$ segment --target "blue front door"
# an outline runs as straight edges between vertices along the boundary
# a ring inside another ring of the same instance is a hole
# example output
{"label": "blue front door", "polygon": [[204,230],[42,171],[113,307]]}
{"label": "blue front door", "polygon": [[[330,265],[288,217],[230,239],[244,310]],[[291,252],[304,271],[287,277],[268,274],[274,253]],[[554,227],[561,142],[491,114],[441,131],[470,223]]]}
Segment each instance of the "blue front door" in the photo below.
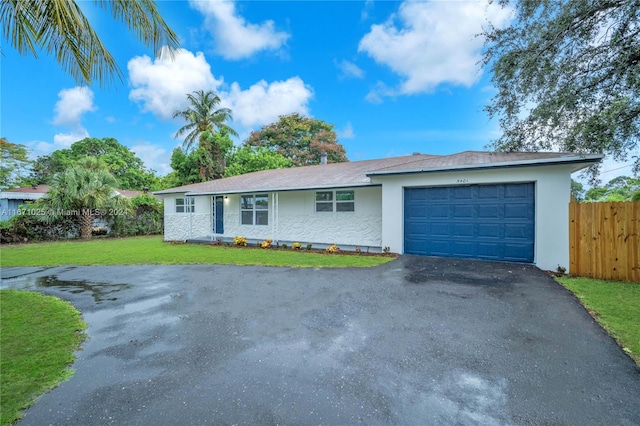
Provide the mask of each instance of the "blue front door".
{"label": "blue front door", "polygon": [[532,262],[534,258],[535,220],[535,183],[519,183],[514,184],[480,185],[447,187],[409,188],[405,189],[404,211],[404,252],[408,254],[418,254],[434,256],[470,258],[522,262]]}
{"label": "blue front door", "polygon": [[212,196],[213,206],[213,234],[224,234],[224,201],[222,196]]}

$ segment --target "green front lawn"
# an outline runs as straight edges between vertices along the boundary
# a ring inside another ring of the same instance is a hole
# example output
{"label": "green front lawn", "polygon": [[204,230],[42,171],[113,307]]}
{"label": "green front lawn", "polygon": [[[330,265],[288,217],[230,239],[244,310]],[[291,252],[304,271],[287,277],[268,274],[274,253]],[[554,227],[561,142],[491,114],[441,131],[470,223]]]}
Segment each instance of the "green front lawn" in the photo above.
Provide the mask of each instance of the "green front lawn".
{"label": "green front lawn", "polygon": [[1,355],[0,368],[0,425],[8,425],[20,418],[22,411],[31,405],[37,396],[53,388],[70,377],[74,372],[67,367],[74,361],[73,351],[78,349],[85,336],[82,330],[86,329],[86,325],[77,310],[70,304],[52,296],[45,296],[39,293],[10,290],[0,290],[0,321],[2,328],[0,335],[0,351]]}
{"label": "green front lawn", "polygon": [[574,293],[589,312],[616,340],[622,347],[636,362],[640,364],[640,283],[632,283],[605,281],[578,277],[573,278],[563,277],[558,279],[564,286]]}
{"label": "green front lawn", "polygon": [[199,244],[173,244],[163,242],[161,236],[114,239],[100,239],[88,241],[72,241],[39,243],[19,245],[3,245],[0,249],[0,266],[5,267],[30,266],[89,265],[179,264],[221,264],[308,267],[366,267],[375,266],[391,261],[393,257],[355,255],[328,254],[289,249],[265,249],[203,245]]}

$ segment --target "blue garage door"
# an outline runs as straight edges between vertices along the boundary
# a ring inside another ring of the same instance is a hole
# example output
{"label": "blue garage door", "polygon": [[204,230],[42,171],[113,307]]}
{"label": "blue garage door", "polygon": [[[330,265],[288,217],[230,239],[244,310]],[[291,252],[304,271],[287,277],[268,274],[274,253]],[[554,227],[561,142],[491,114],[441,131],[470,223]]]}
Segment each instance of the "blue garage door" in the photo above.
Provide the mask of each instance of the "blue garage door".
{"label": "blue garage door", "polygon": [[436,256],[470,258],[523,262],[532,262],[534,254],[534,183],[529,183],[516,184],[480,185],[447,187],[415,188],[405,188],[404,223],[404,253]]}

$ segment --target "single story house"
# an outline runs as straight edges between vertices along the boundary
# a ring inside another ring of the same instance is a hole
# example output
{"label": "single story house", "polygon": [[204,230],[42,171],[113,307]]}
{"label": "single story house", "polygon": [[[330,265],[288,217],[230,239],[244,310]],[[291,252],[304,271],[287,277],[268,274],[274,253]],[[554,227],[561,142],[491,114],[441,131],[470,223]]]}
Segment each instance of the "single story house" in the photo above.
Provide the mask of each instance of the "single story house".
{"label": "single story house", "polygon": [[320,247],[334,243],[343,248],[359,247],[363,250],[388,250],[398,253],[533,263],[542,269],[555,270],[558,266],[569,267],[569,240],[568,205],[570,201],[571,174],[601,161],[602,156],[593,154],[466,151],[451,155],[415,155],[371,160],[262,171],[159,191],[165,202],[164,240],[229,240],[235,236],[243,236],[256,242],[269,238],[281,243],[299,242]]}

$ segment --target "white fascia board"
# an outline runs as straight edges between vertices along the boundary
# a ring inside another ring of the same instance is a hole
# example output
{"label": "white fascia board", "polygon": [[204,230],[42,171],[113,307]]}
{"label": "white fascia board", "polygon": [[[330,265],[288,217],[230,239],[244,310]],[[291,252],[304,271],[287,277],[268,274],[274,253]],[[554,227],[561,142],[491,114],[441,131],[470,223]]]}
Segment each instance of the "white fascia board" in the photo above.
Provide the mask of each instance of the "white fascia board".
{"label": "white fascia board", "polygon": [[246,194],[277,192],[305,191],[308,190],[338,189],[339,188],[355,188],[377,186],[381,186],[380,184],[364,183],[358,183],[354,184],[350,184],[338,185],[318,186],[283,188],[255,189],[240,190],[220,191],[192,192],[185,193],[188,196],[217,195]]}

